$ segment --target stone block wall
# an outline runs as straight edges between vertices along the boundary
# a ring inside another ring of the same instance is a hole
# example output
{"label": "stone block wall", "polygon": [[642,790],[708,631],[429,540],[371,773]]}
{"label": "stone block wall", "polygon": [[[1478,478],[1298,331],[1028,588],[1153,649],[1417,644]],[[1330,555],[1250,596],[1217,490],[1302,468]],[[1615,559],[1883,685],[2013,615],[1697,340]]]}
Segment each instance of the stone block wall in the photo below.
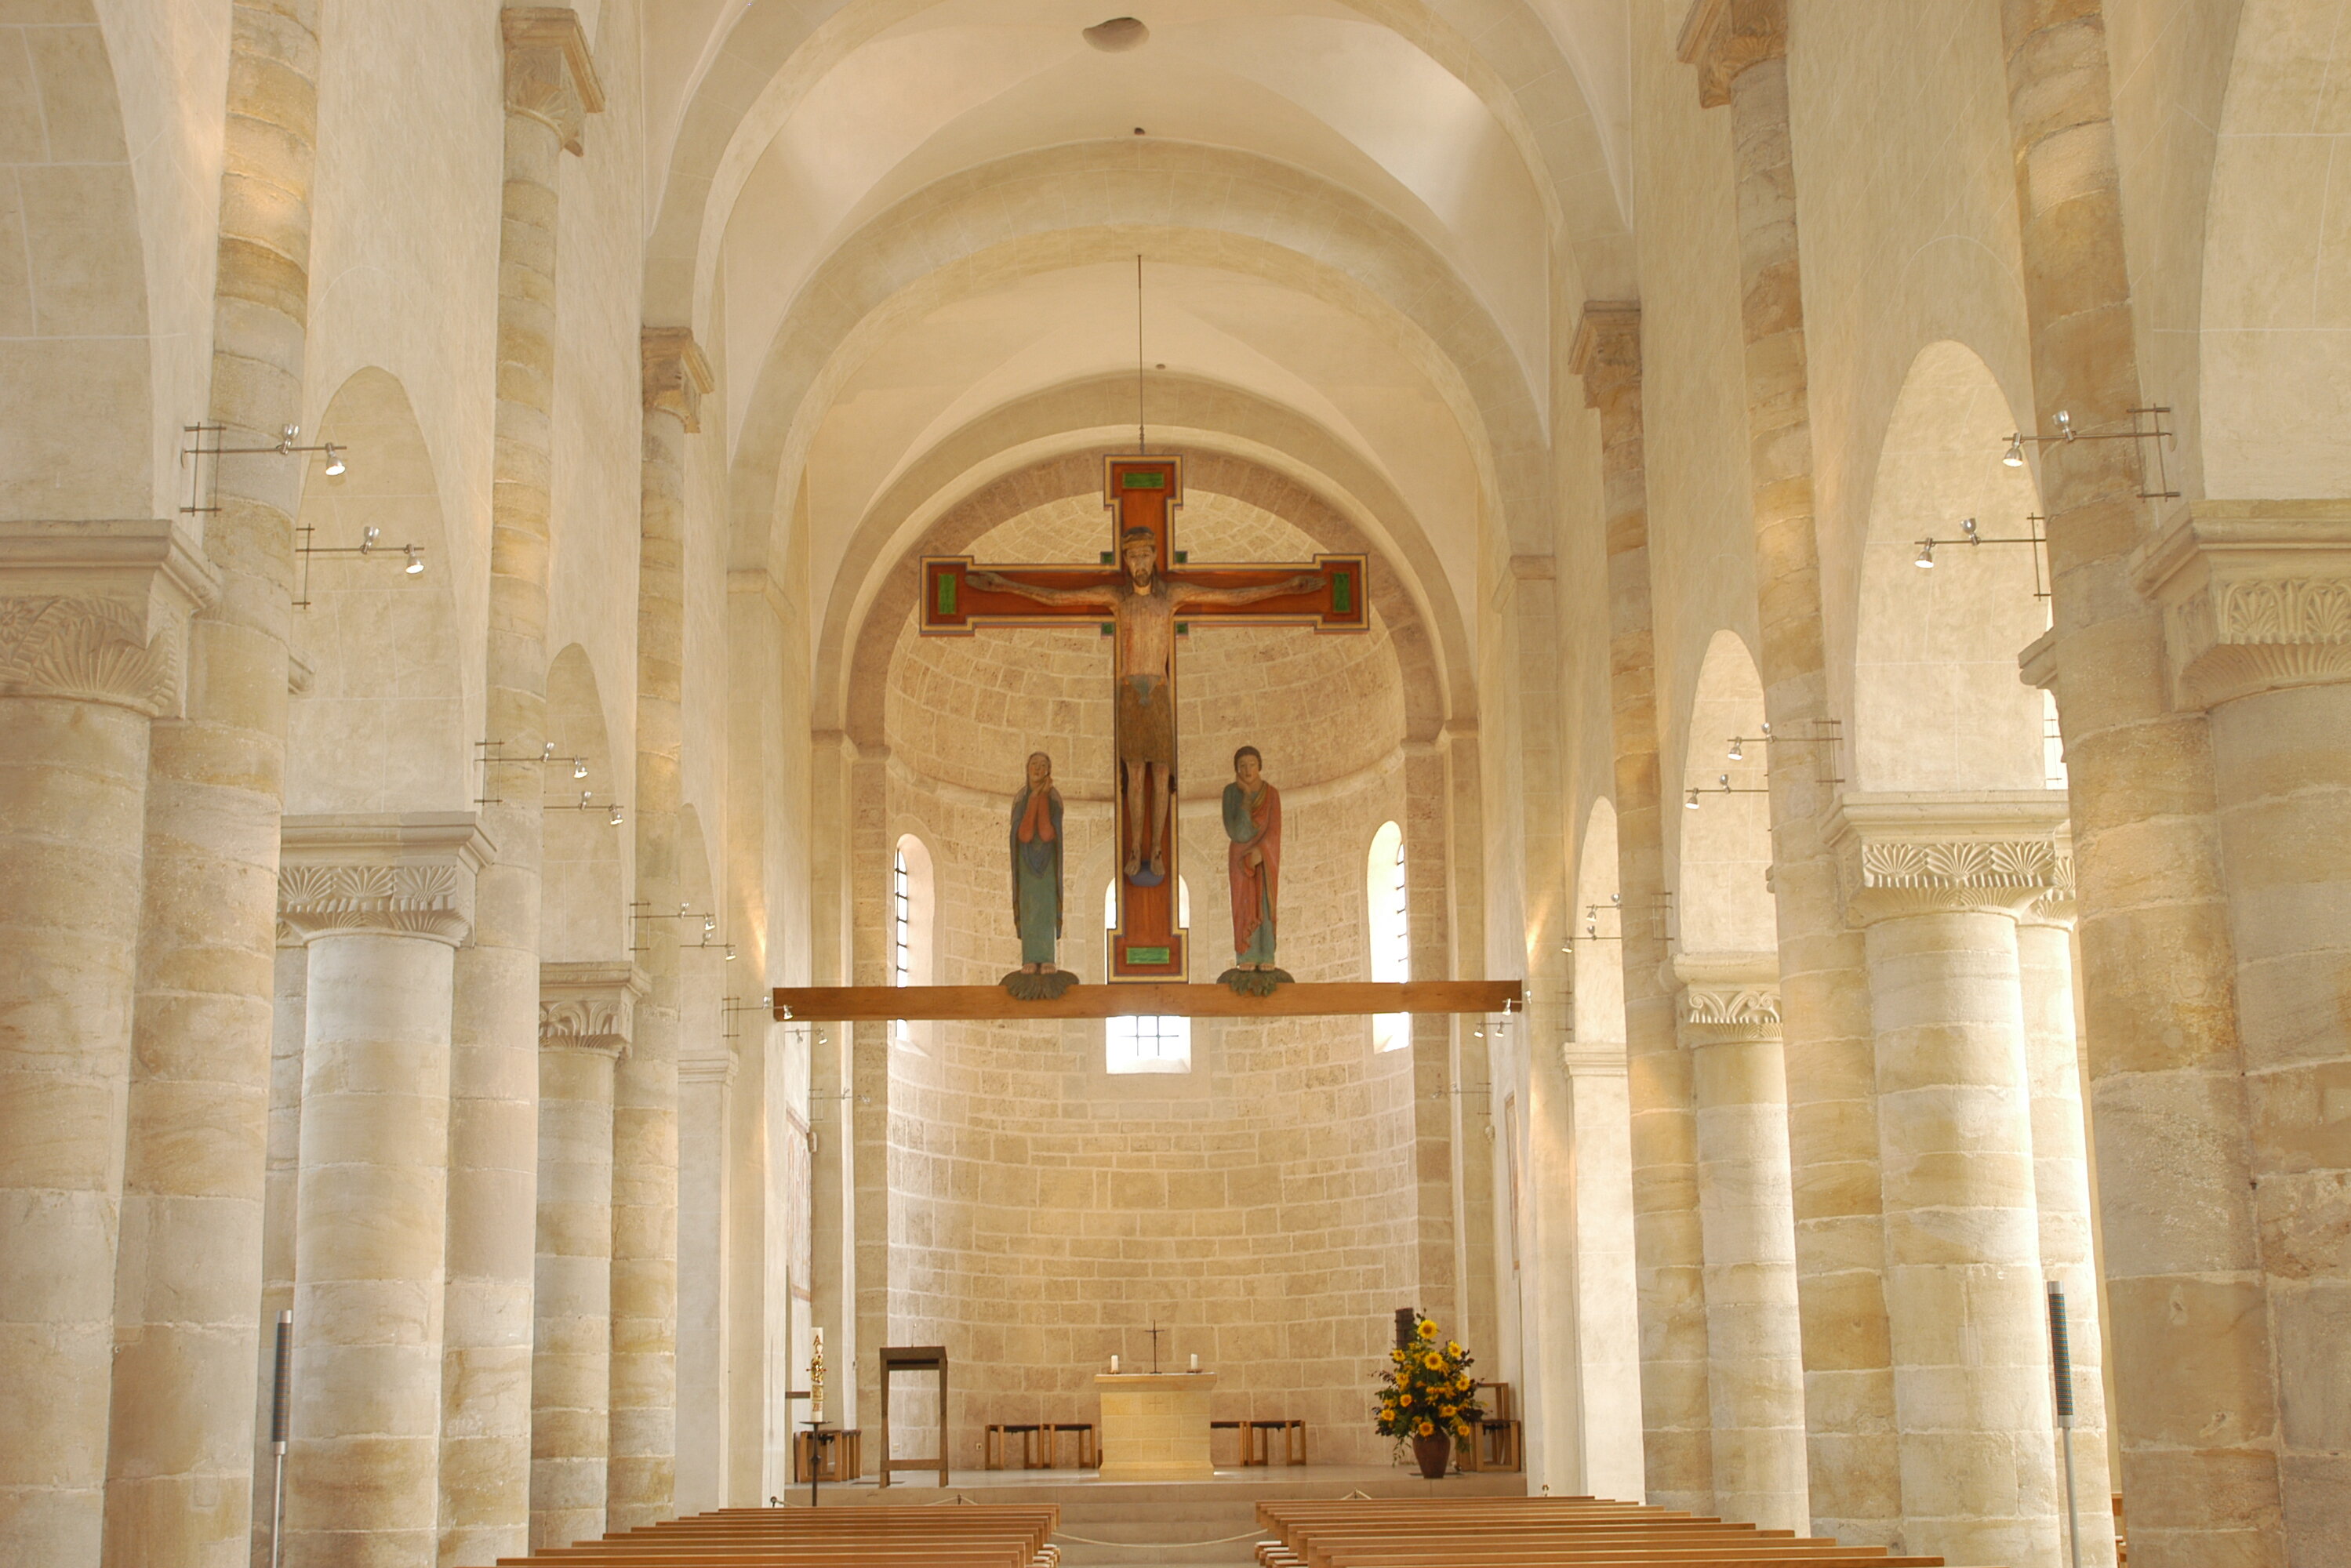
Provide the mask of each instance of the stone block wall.
{"label": "stone block wall", "polygon": [[[953,1364],[952,1459],[977,1466],[984,1423],[1096,1419],[1092,1378],[1113,1353],[1147,1366],[1150,1322],[1164,1324],[1163,1364],[1181,1366],[1192,1353],[1219,1375],[1216,1416],[1304,1418],[1317,1461],[1379,1461],[1387,1448],[1369,1429],[1370,1397],[1395,1306],[1408,1303],[1416,1254],[1410,1052],[1373,1053],[1368,1019],[1195,1021],[1188,1073],[1109,1073],[1101,1022],[928,1025],[891,1053],[887,1135],[890,1342],[946,1344]],[[933,880],[932,981],[985,985],[1018,964],[1005,860],[1009,799],[1029,749],[1050,750],[1066,805],[1064,967],[1098,980],[1105,961],[1101,915],[1112,869],[1109,643],[1096,632],[1024,632],[921,641],[908,628],[892,666],[887,842],[911,833],[926,845]],[[1343,639],[1283,629],[1199,627],[1180,649],[1180,870],[1189,888],[1193,978],[1210,979],[1230,961],[1229,899],[1217,804],[1236,745],[1259,745],[1286,807],[1280,957],[1301,982],[1369,977],[1364,859],[1378,826],[1404,815],[1402,684],[1384,632]],[[1238,501],[1196,491],[1179,518],[1178,540],[1197,560],[1303,559],[1319,547],[1286,522]],[[982,560],[1087,559],[1109,538],[1104,515],[1082,499],[1039,508],[983,535],[972,550]],[[893,1414],[899,1452],[929,1451],[936,1415],[921,1396],[901,1396]]]}

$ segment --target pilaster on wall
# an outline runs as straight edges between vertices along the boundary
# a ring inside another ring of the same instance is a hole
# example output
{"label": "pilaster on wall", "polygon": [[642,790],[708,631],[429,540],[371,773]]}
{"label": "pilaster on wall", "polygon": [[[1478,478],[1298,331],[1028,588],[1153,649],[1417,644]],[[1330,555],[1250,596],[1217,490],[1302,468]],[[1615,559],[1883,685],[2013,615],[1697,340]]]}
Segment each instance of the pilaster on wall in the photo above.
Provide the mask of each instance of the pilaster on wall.
{"label": "pilaster on wall", "polygon": [[1648,917],[1664,904],[1661,802],[1641,378],[1640,318],[1637,304],[1587,304],[1571,351],[1570,371],[1583,379],[1586,404],[1600,413],[1608,575],[1613,773],[1617,823],[1620,953],[1624,981],[1636,1283],[1641,1332],[1644,1467],[1647,1497],[1660,1505],[1710,1513],[1713,1492],[1703,1253],[1698,1207],[1696,1134],[1688,1063],[1677,1040],[1663,921]]}
{"label": "pilaster on wall", "polygon": [[544,821],[537,758],[546,737],[547,627],[559,156],[580,150],[583,117],[601,110],[601,93],[577,14],[567,6],[510,6],[499,15],[505,50],[505,104],[484,728],[506,761],[485,766],[485,817],[500,850],[483,873],[476,938],[459,956],[452,1081],[457,1117],[449,1152],[451,1180],[440,1568],[526,1552],[531,1508],[530,1427],[538,1154],[538,988]]}
{"label": "pilaster on wall", "polygon": [[[2129,557],[2145,532],[2136,442],[2054,441],[2038,448],[2052,572],[2053,630],[2037,662],[2055,690],[2065,745],[2079,886],[2078,933],[2098,1152],[2104,1248],[2132,1559],[2146,1568],[2230,1562],[2274,1568],[2294,1555],[2281,1521],[2278,1385],[2265,1293],[2233,947],[2208,721],[2172,704],[2161,612],[2132,591]],[[2104,11],[2095,0],[2066,5],[2001,7],[2034,385],[2032,432],[2053,434],[2061,410],[2079,433],[2128,431],[2132,409],[2150,401],[2138,382]]]}
{"label": "pilaster on wall", "polygon": [[[255,1362],[261,1269],[279,822],[283,803],[294,515],[303,465],[248,457],[220,464],[203,546],[222,590],[190,629],[188,661],[202,676],[187,712],[156,727],[147,781],[145,874],[127,1138],[124,1234],[141,1239],[116,1281],[112,1451],[108,1462],[107,1562],[169,1568],[223,1565],[248,1556],[252,1403],[241,1388]],[[319,40],[318,0],[250,0],[232,5],[206,419],[220,447],[266,447],[303,418]],[[201,1290],[145,1266],[152,1258],[205,1256]]]}
{"label": "pilaster on wall", "polygon": [[[1870,1032],[1861,939],[1844,919],[1834,864],[1820,838],[1832,770],[1817,767],[1816,746],[1768,747],[1780,977],[1786,1017],[1784,1055],[1804,1351],[1812,1531],[1855,1543],[1892,1543],[1899,1528],[1901,1481],[1882,1438],[1894,1421],[1885,1304],[1876,1267],[1882,1234],[1870,1092]],[[1729,106],[1732,119],[1749,444],[1765,715],[1778,737],[1819,735],[1829,713],[1814,502],[1807,357],[1788,94],[1786,0],[1695,0],[1679,37],[1679,57],[1696,68],[1701,104]]]}

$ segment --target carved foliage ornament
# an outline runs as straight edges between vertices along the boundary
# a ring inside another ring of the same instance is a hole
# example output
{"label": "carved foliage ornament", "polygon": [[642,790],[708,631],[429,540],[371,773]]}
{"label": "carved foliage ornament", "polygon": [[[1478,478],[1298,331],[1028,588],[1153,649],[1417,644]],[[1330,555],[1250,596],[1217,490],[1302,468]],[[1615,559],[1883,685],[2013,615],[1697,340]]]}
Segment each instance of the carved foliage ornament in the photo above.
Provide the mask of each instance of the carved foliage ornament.
{"label": "carved foliage ornament", "polygon": [[2140,589],[2165,605],[2167,641],[2179,698],[2188,705],[2207,706],[2294,686],[2351,682],[2351,521],[2342,502],[2253,502],[2198,501],[2138,553],[2133,570]]}
{"label": "carved foliage ornament", "polygon": [[539,1005],[539,1031],[542,1046],[565,1046],[622,1053],[628,1047],[632,1025],[632,1011],[625,997],[610,996],[599,997],[578,994],[543,998]]}
{"label": "carved foliage ornament", "polygon": [[577,13],[569,5],[508,6],[500,13],[506,48],[506,101],[507,110],[542,120],[556,131],[566,152],[580,154],[585,116],[602,111],[605,99]]}
{"label": "carved foliage ornament", "polygon": [[2041,900],[2058,888],[2061,879],[2070,888],[2071,864],[2053,837],[1999,838],[1968,836],[1946,840],[1893,838],[1864,841],[1859,844],[1854,903],[1860,917],[1976,910],[2016,910]]}
{"label": "carved foliage ornament", "polygon": [[330,934],[371,934],[419,936],[458,944],[467,936],[470,925],[465,907],[465,878],[455,865],[342,865],[291,864],[282,867],[279,881],[279,915],[286,926],[305,941]]}
{"label": "carved foliage ornament", "polygon": [[121,601],[108,598],[53,595],[0,598],[0,695],[67,698],[113,704],[155,717],[172,709],[178,684],[177,638],[169,634],[149,639],[143,619]]}

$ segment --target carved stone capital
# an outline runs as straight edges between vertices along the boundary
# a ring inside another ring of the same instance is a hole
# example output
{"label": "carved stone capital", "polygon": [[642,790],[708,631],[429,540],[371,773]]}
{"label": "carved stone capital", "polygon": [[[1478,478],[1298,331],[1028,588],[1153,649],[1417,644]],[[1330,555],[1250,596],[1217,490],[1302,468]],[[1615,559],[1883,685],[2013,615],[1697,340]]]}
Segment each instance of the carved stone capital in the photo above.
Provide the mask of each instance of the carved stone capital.
{"label": "carved stone capital", "polygon": [[1697,68],[1701,107],[1711,108],[1728,104],[1736,78],[1756,64],[1786,57],[1788,35],[1787,0],[1693,0],[1677,41],[1678,59]]}
{"label": "carved stone capital", "polygon": [[649,990],[645,975],[632,963],[542,962],[540,973],[539,1029],[541,1047],[601,1051],[617,1058],[625,1055],[632,1037],[634,1008]]}
{"label": "carved stone capital", "polygon": [[2351,682],[2351,501],[2190,502],[2161,534],[2137,551],[2132,563],[2134,582],[2164,608],[2167,643],[2176,698],[2183,707],[2206,707],[2295,686]]}
{"label": "carved stone capital", "polygon": [[1848,915],[1861,925],[1912,915],[1976,912],[2020,913],[2073,884],[2066,796],[2061,791],[1846,794],[1827,819],[1825,837],[1838,858]]}
{"label": "carved stone capital", "polygon": [[1635,302],[1586,302],[1570,350],[1569,371],[1583,382],[1585,406],[1602,408],[1612,393],[1627,387],[1637,387],[1641,378],[1640,306]]}
{"label": "carved stone capital", "polygon": [[539,120],[556,131],[564,150],[577,155],[582,152],[581,134],[586,116],[602,111],[605,100],[589,45],[575,10],[569,5],[507,6],[500,15],[506,53],[505,98],[507,110]]}
{"label": "carved stone capital", "polygon": [[1570,1080],[1583,1078],[1626,1078],[1628,1071],[1626,1049],[1623,1043],[1585,1044],[1568,1040],[1561,1045],[1560,1051],[1562,1067]]}
{"label": "carved stone capital", "polygon": [[416,813],[393,816],[288,816],[282,822],[278,916],[284,929],[306,944],[322,936],[361,934],[408,936],[461,946],[470,933],[476,874],[495,848],[471,813]]}
{"label": "carved stone capital", "polygon": [[80,522],[0,519],[0,695],[64,698],[124,706],[153,717],[177,714],[183,699],[186,633],[191,616],[215,598],[219,581],[196,541],[170,520],[131,519]]}
{"label": "carved stone capital", "polygon": [[643,328],[641,332],[642,386],[645,411],[676,414],[687,434],[698,433],[701,399],[716,386],[709,363],[687,328]]}
{"label": "carved stone capital", "polygon": [[1685,1048],[1777,1040],[1782,1035],[1776,953],[1729,953],[1701,955],[1680,954],[1670,959],[1667,979],[1676,990],[1676,1016],[1679,1040]]}

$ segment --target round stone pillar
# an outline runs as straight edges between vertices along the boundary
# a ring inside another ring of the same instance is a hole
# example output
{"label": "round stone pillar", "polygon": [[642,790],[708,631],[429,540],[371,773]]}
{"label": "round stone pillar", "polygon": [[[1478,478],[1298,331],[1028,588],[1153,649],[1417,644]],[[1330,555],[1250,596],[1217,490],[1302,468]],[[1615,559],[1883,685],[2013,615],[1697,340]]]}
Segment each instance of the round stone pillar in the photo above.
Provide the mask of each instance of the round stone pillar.
{"label": "round stone pillar", "polygon": [[289,1568],[433,1568],[437,1557],[453,957],[469,930],[475,877],[489,848],[470,816],[450,814],[370,820],[287,820],[280,915],[308,948],[295,1254],[293,1393],[283,1556]]}
{"label": "round stone pillar", "polygon": [[1672,968],[1682,988],[1677,1013],[1680,1041],[1690,1060],[1708,1333],[1714,1510],[1726,1518],[1806,1534],[1810,1520],[1802,1351],[1796,1278],[1787,1101],[1774,955],[1677,956]]}
{"label": "round stone pillar", "polygon": [[2297,1563],[2340,1553],[2351,1476],[2351,1253],[2343,1238],[2351,1221],[2351,500],[2191,502],[2132,562],[2137,585],[2162,605],[2175,705],[2209,711],[2224,887],[2236,961],[2238,1019],[2247,1091],[2259,1260],[2273,1358],[2284,1560]]}
{"label": "round stone pillar", "polygon": [[122,1194],[133,991],[140,926],[151,719],[176,709],[187,615],[214,593],[214,576],[168,524],[0,522],[0,1531],[10,1557],[60,1568],[89,1568],[99,1561],[114,1343],[114,1286]]}
{"label": "round stone pillar", "polygon": [[632,966],[554,963],[541,967],[535,1348],[532,1365],[531,1547],[535,1551],[600,1538],[606,1529],[611,1369],[610,1333],[614,1074],[616,1061],[628,1051],[636,1004],[646,986]]}
{"label": "round stone pillar", "polygon": [[1844,796],[1834,824],[1846,852],[1849,909],[1865,928],[1876,1063],[1888,1313],[1900,1448],[1904,1552],[1940,1554],[1952,1563],[2059,1568],[2063,1537],[2041,1261],[2032,1097],[2026,1059],[2015,912],[2053,885],[2064,802],[2045,791],[1997,796]]}

